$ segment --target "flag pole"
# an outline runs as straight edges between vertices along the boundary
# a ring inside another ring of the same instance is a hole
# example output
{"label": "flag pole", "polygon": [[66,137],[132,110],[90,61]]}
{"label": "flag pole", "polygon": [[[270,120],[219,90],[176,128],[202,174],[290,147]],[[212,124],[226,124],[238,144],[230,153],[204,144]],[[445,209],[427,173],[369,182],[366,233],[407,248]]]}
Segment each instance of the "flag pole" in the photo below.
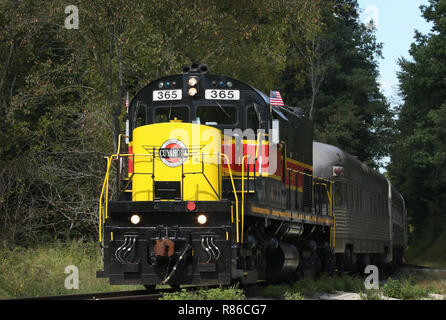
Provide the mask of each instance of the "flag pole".
{"label": "flag pole", "polygon": [[272,94],[271,96],[272,90],[270,90],[270,112],[272,115],[272,109],[271,98]]}
{"label": "flag pole", "polygon": [[129,110],[129,94],[127,91],[126,96],[125,104],[126,108],[126,113],[125,130],[125,136],[126,134],[125,141],[125,142],[128,146],[129,142],[129,114],[128,116]]}

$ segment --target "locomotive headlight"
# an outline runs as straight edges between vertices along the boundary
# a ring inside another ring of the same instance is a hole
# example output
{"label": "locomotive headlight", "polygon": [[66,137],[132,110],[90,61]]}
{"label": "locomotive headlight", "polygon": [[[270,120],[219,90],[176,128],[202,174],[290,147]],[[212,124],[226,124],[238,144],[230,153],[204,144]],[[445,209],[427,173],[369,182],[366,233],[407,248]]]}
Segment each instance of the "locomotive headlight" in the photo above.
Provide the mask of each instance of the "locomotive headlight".
{"label": "locomotive headlight", "polygon": [[192,87],[196,85],[198,83],[198,79],[194,77],[190,77],[188,80],[188,85]]}
{"label": "locomotive headlight", "polygon": [[137,224],[141,221],[139,220],[141,220],[139,215],[132,215],[130,220],[131,220],[132,223],[136,225]]}
{"label": "locomotive headlight", "polygon": [[206,215],[199,215],[197,218],[197,222],[202,225],[206,223],[207,222],[207,218]]}
{"label": "locomotive headlight", "polygon": [[194,87],[193,87],[189,89],[188,94],[191,96],[195,96],[197,93],[197,89]]}

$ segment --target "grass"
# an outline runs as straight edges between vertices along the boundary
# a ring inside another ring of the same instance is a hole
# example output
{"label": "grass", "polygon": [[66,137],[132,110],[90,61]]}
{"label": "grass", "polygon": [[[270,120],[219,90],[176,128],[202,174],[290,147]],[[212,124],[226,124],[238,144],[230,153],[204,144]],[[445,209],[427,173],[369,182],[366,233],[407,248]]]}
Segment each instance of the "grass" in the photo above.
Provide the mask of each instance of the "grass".
{"label": "grass", "polygon": [[263,291],[263,295],[269,298],[285,300],[301,300],[305,297],[313,297],[319,294],[332,294],[338,291],[347,292],[358,293],[362,299],[371,300],[378,300],[391,298],[407,300],[422,299],[428,298],[430,293],[442,294],[446,295],[446,273],[443,274],[436,273],[432,274],[411,274],[399,279],[390,279],[378,290],[366,290],[364,284],[364,279],[359,277],[346,275],[329,277],[324,275],[317,279],[305,278],[292,284],[269,285]]}
{"label": "grass", "polygon": [[401,279],[389,279],[382,288],[382,292],[385,296],[398,299],[407,300],[419,299],[427,297],[429,294],[434,292],[433,288],[429,287],[423,287],[416,285],[413,278],[411,276]]}
{"label": "grass", "polygon": [[441,272],[422,272],[416,273],[413,277],[414,283],[418,286],[424,288],[428,288],[435,293],[439,294],[446,295],[446,271]]}
{"label": "grass", "polygon": [[305,278],[289,285],[284,284],[276,285],[270,285],[264,288],[263,293],[265,297],[276,299],[295,300],[301,300],[305,297],[311,297],[317,294],[330,293],[335,293],[336,291],[355,292],[360,292],[364,286],[363,280],[357,277],[346,275],[340,276],[332,276],[324,275],[317,279]]}
{"label": "grass", "polygon": [[[113,286],[109,284],[108,279],[96,279],[96,271],[103,268],[99,244],[94,242],[73,241],[69,243],[54,243],[25,248],[21,247],[9,248],[4,244],[0,243],[0,299],[46,296],[83,293],[103,292],[127,290],[143,290],[144,286]],[[427,297],[428,293],[433,293],[446,295],[446,272],[419,272],[396,279],[391,279],[378,290],[364,290],[363,278],[347,275],[330,277],[325,275],[317,279],[305,278],[294,283],[267,286],[263,291],[263,296],[267,298],[290,300],[298,300],[321,293],[334,293],[338,291],[360,293],[364,299],[380,299],[384,296],[400,299],[419,299]],[[194,292],[182,291],[165,295],[163,299],[168,300],[238,300],[246,298],[244,292],[236,286],[231,288],[201,289]],[[72,265],[79,269],[79,290],[70,290],[65,287],[65,281],[69,275],[65,273],[65,268]]]}
{"label": "grass", "polygon": [[446,295],[446,272],[444,273],[415,273],[404,276],[398,279],[389,278],[383,286],[378,290],[366,290],[361,295],[363,299],[379,299],[392,298],[404,300],[430,299],[429,294],[437,294]]}
{"label": "grass", "polygon": [[206,288],[202,288],[195,291],[186,291],[186,289],[182,289],[181,291],[169,293],[165,293],[160,300],[245,300],[246,298],[245,293],[240,289],[236,286],[226,288],[212,288],[210,289]]}
{"label": "grass", "polygon": [[420,265],[429,267],[434,268],[442,269],[446,269],[446,231],[444,231],[435,241],[434,243],[427,242],[422,239],[414,245],[408,247],[407,256],[408,263],[416,265]]}
{"label": "grass", "polygon": [[[99,243],[86,243],[79,241],[74,241],[69,243],[61,243],[42,245],[26,248],[21,247],[9,248],[0,243],[0,299],[20,298],[85,293],[144,289],[144,286],[111,286],[107,279],[96,279],[96,271],[102,269],[102,264]],[[77,267],[79,274],[79,289],[65,289],[65,281],[72,273],[65,274],[65,268],[71,265]]]}

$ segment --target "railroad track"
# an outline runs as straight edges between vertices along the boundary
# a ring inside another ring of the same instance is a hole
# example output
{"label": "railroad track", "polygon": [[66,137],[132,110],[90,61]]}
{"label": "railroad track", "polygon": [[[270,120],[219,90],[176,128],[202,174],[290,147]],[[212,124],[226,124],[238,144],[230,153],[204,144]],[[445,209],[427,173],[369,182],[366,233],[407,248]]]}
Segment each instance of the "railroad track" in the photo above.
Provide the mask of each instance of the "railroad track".
{"label": "railroad track", "polygon": [[125,291],[111,292],[93,293],[81,294],[65,295],[51,296],[35,297],[16,299],[12,300],[157,300],[162,297],[163,293],[162,292],[154,293],[150,293],[145,290],[137,290],[135,291]]}
{"label": "railroad track", "polygon": [[[172,289],[160,289],[153,293],[149,292],[146,290],[122,291],[112,292],[90,293],[83,294],[63,295],[53,296],[35,297],[15,299],[10,300],[135,300],[157,300],[162,297],[164,293],[168,292],[179,291]],[[261,296],[262,289],[270,283],[268,282],[260,282],[255,285],[249,286],[244,288],[247,297],[252,297]],[[446,272],[446,270],[439,270],[428,267],[407,264],[403,264],[398,269],[404,268],[427,271],[442,271]],[[387,278],[395,273],[395,270],[389,272],[385,272],[384,278]],[[193,291],[203,287],[186,287],[185,289]],[[205,288],[214,288],[219,286],[208,286]]]}
{"label": "railroad track", "polygon": [[[162,297],[164,293],[178,291],[174,289],[158,289],[155,293],[149,292],[146,290],[122,291],[112,292],[88,293],[67,295],[32,297],[27,298],[9,299],[12,300],[19,301],[28,300],[77,300],[134,300],[132,301],[140,300],[157,300]],[[265,284],[260,283],[257,285],[253,285],[245,288],[247,296],[258,296]],[[197,290],[201,288],[216,288],[220,286],[212,285],[213,286],[197,287],[189,287],[181,288],[190,291]]]}

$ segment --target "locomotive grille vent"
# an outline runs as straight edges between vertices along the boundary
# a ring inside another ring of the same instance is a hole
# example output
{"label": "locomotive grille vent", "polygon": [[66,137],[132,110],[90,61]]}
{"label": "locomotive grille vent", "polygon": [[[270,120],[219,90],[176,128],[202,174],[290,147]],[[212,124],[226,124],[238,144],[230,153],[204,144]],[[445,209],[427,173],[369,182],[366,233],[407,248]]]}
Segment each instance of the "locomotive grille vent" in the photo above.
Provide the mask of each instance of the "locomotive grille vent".
{"label": "locomotive grille vent", "polygon": [[178,181],[155,181],[154,186],[154,196],[155,200],[181,200],[181,183]]}
{"label": "locomotive grille vent", "polygon": [[[305,175],[303,178],[303,201],[304,211],[310,210],[308,211],[311,212],[312,204],[312,180],[311,176]],[[304,172],[307,174],[311,175],[313,173],[310,171],[305,170]]]}

